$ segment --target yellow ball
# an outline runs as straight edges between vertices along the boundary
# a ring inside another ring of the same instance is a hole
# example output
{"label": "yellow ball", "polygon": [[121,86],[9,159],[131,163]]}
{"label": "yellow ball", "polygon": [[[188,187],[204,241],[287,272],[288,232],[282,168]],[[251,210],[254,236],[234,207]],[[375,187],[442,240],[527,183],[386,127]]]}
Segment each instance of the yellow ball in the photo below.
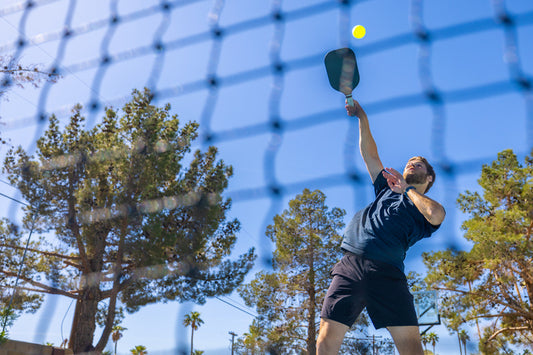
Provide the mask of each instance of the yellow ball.
{"label": "yellow ball", "polygon": [[366,33],[366,30],[364,26],[360,25],[357,25],[353,27],[352,32],[353,36],[356,38],[360,39],[364,37]]}

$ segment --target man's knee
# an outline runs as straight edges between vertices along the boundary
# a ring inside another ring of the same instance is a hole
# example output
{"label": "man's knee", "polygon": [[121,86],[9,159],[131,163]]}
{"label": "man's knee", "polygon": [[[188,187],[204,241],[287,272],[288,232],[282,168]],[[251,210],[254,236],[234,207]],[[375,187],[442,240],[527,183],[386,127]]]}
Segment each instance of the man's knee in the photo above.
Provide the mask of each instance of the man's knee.
{"label": "man's knee", "polygon": [[395,344],[400,354],[401,355],[405,354],[414,355],[423,354],[423,351],[420,338],[419,330],[418,326],[405,326],[401,327],[387,327],[393,338]]}
{"label": "man's knee", "polygon": [[343,340],[345,334],[349,327],[341,323],[331,320],[322,318],[321,320],[319,332],[317,342],[317,354],[321,355],[326,354],[330,355],[333,354],[337,354],[339,350]]}
{"label": "man's knee", "polygon": [[[316,347],[318,355],[324,355],[337,354],[340,348],[340,344],[338,344],[338,340],[333,338],[331,334],[328,335],[327,332],[321,329],[318,336],[317,341]],[[342,339],[341,342],[342,345]]]}

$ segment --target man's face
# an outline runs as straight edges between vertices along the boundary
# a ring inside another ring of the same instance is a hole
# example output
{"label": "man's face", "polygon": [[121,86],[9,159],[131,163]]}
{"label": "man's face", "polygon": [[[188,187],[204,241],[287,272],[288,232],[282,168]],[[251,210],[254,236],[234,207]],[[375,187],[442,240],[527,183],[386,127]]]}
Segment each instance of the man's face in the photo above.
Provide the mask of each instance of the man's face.
{"label": "man's face", "polygon": [[426,183],[427,179],[427,169],[425,164],[420,160],[415,159],[408,162],[405,167],[403,174],[404,178],[408,184],[422,184]]}

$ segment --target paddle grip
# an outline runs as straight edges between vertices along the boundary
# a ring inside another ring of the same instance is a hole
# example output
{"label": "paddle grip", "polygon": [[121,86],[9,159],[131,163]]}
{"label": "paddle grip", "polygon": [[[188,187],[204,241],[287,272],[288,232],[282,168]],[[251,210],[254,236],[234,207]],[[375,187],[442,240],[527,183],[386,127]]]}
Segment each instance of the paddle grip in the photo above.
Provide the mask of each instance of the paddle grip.
{"label": "paddle grip", "polygon": [[346,95],[346,100],[347,98],[348,105],[353,107],[354,106],[354,102],[352,96],[353,95]]}

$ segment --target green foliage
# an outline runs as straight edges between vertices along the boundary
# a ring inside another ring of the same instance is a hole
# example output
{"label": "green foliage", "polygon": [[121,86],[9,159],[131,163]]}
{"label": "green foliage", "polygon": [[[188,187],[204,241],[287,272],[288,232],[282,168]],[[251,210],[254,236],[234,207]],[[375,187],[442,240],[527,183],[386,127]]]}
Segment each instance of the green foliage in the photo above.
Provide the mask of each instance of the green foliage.
{"label": "green foliage", "polygon": [[235,350],[237,354],[250,355],[259,355],[268,353],[269,347],[267,336],[267,331],[260,322],[255,318],[252,323],[249,327],[249,332],[244,333],[242,337],[238,338],[235,344]]}
{"label": "green foliage", "polygon": [[490,165],[483,165],[481,177],[478,181],[483,193],[467,191],[459,196],[458,203],[462,211],[471,216],[463,223],[464,237],[473,244],[470,251],[446,250],[424,254],[424,261],[429,270],[426,280],[430,285],[442,291],[441,313],[451,331],[458,332],[461,325],[468,323],[479,327],[482,321],[488,324],[481,335],[480,351],[487,354],[500,354],[510,344],[531,346],[533,335],[533,310],[530,303],[533,298],[533,217],[533,156],[525,157],[525,164],[520,164],[515,154],[509,149],[498,154],[498,158]]}
{"label": "green foliage", "polygon": [[464,350],[464,354],[466,355],[467,353],[467,343],[470,339],[471,340],[469,335],[467,331],[463,329],[457,332],[459,343],[460,352],[462,353],[462,349]]}
{"label": "green foliage", "polygon": [[342,219],[346,212],[338,208],[329,209],[325,204],[326,196],[319,190],[311,191],[306,189],[289,202],[289,208],[280,215],[274,216],[274,223],[268,226],[266,234],[275,244],[275,250],[273,254],[273,271],[260,271],[249,284],[239,287],[239,292],[248,306],[255,308],[260,318],[251,325],[249,334],[239,342],[250,352],[259,353],[269,346],[283,353],[307,351],[313,353],[321,305],[327,289],[331,280],[330,271],[333,266],[341,257],[340,245],[341,237],[337,231],[343,227]]}
{"label": "green foliage", "polygon": [[7,328],[11,327],[18,316],[14,309],[8,306],[1,308],[0,315],[1,326],[0,335],[0,345],[5,343],[8,339],[8,333]]}
{"label": "green foliage", "polygon": [[439,340],[439,336],[435,333],[433,332],[429,332],[431,333],[426,333],[420,338],[422,338],[422,342],[425,348],[427,344],[431,345],[433,349],[433,354],[435,354],[435,347]]}
{"label": "green foliage", "polygon": [[148,354],[147,348],[145,346],[141,345],[138,345],[131,349],[130,350],[131,354],[136,355],[143,355]]}
{"label": "green foliage", "polygon": [[194,340],[194,331],[198,330],[198,329],[202,323],[203,325],[204,321],[200,318],[200,313],[195,311],[192,311],[184,317],[183,325],[184,324],[187,328],[187,326],[191,326],[191,338],[190,342],[191,348],[191,355],[194,354],[193,348]]}
{"label": "green foliage", "polygon": [[[9,273],[0,273],[0,307],[2,307],[1,316],[2,328],[5,328],[6,317],[8,310],[14,312],[7,318],[10,318],[9,323],[13,323],[11,317],[24,312],[33,313],[41,306],[43,300],[41,295],[29,293],[19,287],[15,287],[15,277],[20,269],[22,262],[23,253],[28,239],[28,235],[22,231],[15,225],[11,223],[6,219],[0,219],[0,269],[5,270],[9,270]],[[43,243],[34,237],[27,246],[31,249],[35,248]],[[27,262],[35,262],[31,255],[26,255]],[[23,268],[22,275],[25,275],[27,270]]]}
{"label": "green foliage", "polygon": [[200,313],[195,311],[191,312],[185,316],[183,323],[186,327],[191,326],[192,330],[198,330],[199,326],[205,322],[200,318]]}
{"label": "green foliage", "polygon": [[[108,315],[108,305],[101,302],[98,306],[95,320],[99,327],[105,327],[107,321]],[[112,330],[118,327],[121,328],[119,325],[123,321],[125,317],[124,312],[124,307],[116,307]]]}
{"label": "green foliage", "polygon": [[8,336],[8,332],[5,330],[1,330],[0,333],[0,345],[4,344],[9,340]]}
{"label": "green foliage", "polygon": [[118,341],[122,338],[123,334],[123,330],[124,331],[128,329],[119,325],[114,325],[112,329],[111,338],[115,345],[114,350],[114,354],[116,355],[117,353]]}
{"label": "green foliage", "polygon": [[[26,257],[24,272],[20,279],[27,298],[39,293],[53,293],[84,301],[77,303],[69,347],[79,353],[92,343],[98,306],[107,301],[107,311],[101,309],[99,323],[105,327],[95,349],[102,352],[110,335],[121,303],[127,312],[134,312],[144,305],[167,300],[205,302],[207,297],[229,293],[240,284],[252,266],[255,256],[253,249],[237,257],[230,257],[240,226],[238,219],[228,220],[225,215],[231,207],[231,200],[222,197],[233,169],[218,158],[216,147],[192,152],[191,145],[198,135],[198,123],[190,122],[181,126],[177,116],[169,114],[170,106],[158,107],[151,104],[152,94],[146,90],[133,92],[132,100],[123,106],[122,113],[109,108],[101,122],[92,129],[86,129],[80,107],[75,107],[69,122],[64,126],[52,115],[47,129],[37,143],[36,157],[30,156],[20,147],[9,150],[4,166],[10,182],[20,190],[23,197],[32,207],[26,209],[23,229],[27,230],[34,215],[38,216],[35,230],[40,236],[32,241]],[[0,281],[12,285],[14,266],[21,260],[22,233],[13,229],[5,221],[0,224]],[[41,298],[19,299],[19,307],[39,307]]]}

